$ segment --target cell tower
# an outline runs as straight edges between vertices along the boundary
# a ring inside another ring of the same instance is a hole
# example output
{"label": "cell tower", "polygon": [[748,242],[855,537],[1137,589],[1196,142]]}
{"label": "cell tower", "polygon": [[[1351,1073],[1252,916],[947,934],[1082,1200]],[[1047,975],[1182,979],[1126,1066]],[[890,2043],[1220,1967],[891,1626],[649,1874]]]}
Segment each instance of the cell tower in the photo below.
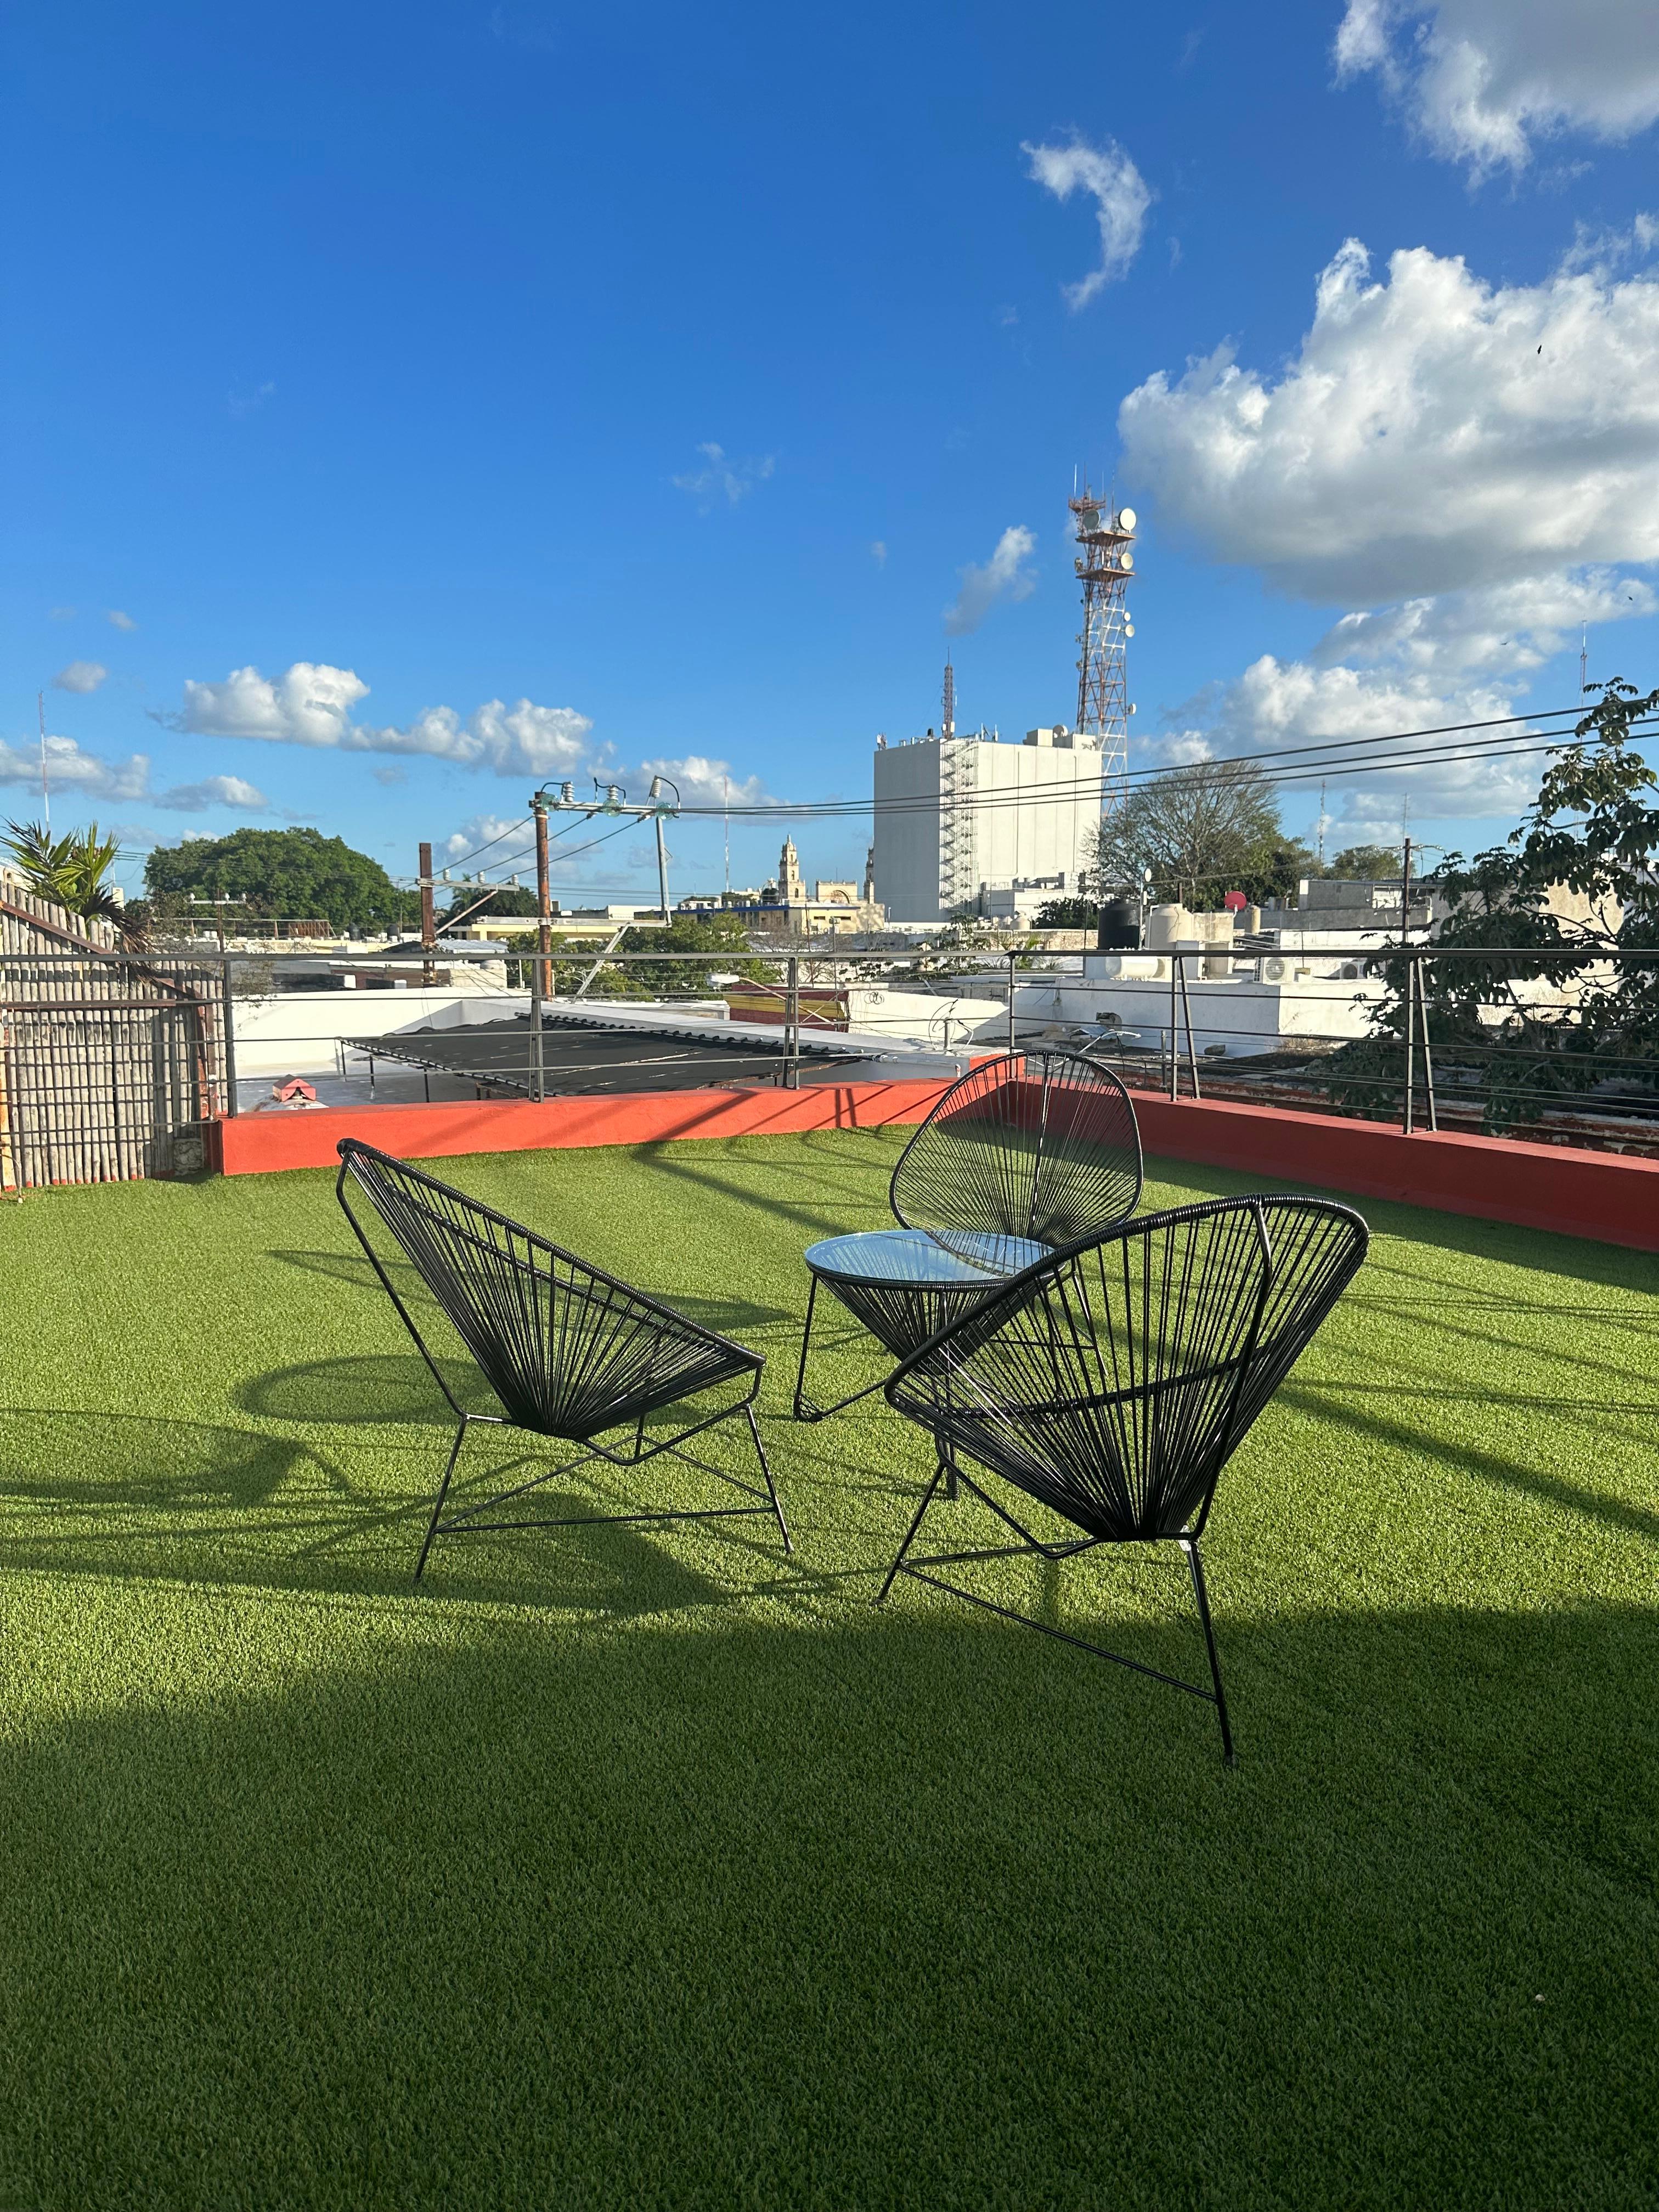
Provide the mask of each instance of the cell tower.
{"label": "cell tower", "polygon": [[948,740],[955,736],[955,688],[953,666],[948,655],[944,677],[942,703],[941,737]]}
{"label": "cell tower", "polygon": [[1126,597],[1133,567],[1134,510],[1097,499],[1086,485],[1069,501],[1079,551],[1073,563],[1083,588],[1084,628],[1079,635],[1079,696],[1075,728],[1077,734],[1098,744],[1102,749],[1103,811],[1111,811],[1123,802],[1127,789],[1128,716],[1133,712],[1127,699],[1126,641],[1134,635]]}

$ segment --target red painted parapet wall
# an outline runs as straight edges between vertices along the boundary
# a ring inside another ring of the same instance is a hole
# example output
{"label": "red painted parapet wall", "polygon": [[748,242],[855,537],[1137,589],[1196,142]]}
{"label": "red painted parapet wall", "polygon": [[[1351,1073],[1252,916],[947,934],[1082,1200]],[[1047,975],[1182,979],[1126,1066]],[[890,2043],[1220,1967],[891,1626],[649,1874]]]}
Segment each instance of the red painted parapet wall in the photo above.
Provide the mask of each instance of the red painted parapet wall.
{"label": "red painted parapet wall", "polygon": [[[1269,1188],[1291,1182],[1659,1251],[1659,1160],[1451,1133],[1405,1133],[1387,1125],[1221,1102],[1171,1102],[1141,1092],[1134,1099],[1147,1154],[1238,1170]],[[228,1176],[335,1164],[337,1139],[352,1135],[406,1158],[431,1158],[490,1152],[659,1143],[679,1139],[871,1128],[923,1120],[947,1085],[932,1080],[811,1085],[798,1091],[708,1091],[513,1102],[375,1107],[248,1115],[214,1126],[216,1163]]]}
{"label": "red painted parapet wall", "polygon": [[797,1090],[715,1090],[558,1097],[542,1102],[498,1101],[270,1112],[240,1115],[215,1125],[220,1170],[236,1175],[336,1164],[340,1138],[352,1136],[404,1158],[423,1158],[522,1150],[641,1145],[681,1139],[860,1128],[921,1121],[951,1084],[948,1079],[808,1086]]}
{"label": "red painted parapet wall", "polygon": [[1405,1133],[1389,1125],[1223,1102],[1175,1102],[1137,1093],[1135,1103],[1146,1153],[1243,1170],[1268,1186],[1290,1182],[1573,1235],[1644,1250],[1659,1250],[1659,1160],[1449,1133]]}

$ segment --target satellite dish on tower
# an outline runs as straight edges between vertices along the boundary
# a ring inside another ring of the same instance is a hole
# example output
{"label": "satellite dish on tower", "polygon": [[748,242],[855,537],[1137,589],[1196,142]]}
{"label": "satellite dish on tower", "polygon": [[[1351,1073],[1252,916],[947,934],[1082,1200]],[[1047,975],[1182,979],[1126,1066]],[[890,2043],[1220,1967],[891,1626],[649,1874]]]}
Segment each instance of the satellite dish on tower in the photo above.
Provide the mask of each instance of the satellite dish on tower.
{"label": "satellite dish on tower", "polygon": [[1100,527],[1101,519],[1098,509],[1091,507],[1084,511],[1079,518],[1080,529],[1086,533],[1097,531]]}
{"label": "satellite dish on tower", "polygon": [[1119,554],[1119,566],[1125,571],[1132,569],[1133,565],[1133,557],[1132,552],[1126,549]]}
{"label": "satellite dish on tower", "polygon": [[1133,531],[1136,526],[1136,515],[1133,508],[1126,507],[1119,510],[1117,518],[1118,526],[1124,531]]}

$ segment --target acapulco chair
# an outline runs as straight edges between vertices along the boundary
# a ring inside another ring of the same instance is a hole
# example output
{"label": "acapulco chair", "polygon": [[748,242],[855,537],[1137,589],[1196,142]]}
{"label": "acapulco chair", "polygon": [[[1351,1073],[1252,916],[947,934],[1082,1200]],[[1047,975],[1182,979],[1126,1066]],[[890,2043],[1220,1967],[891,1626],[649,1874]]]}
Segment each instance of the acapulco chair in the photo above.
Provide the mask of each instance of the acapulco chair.
{"label": "acapulco chair", "polygon": [[1017,1051],[978,1066],[946,1091],[905,1146],[890,1180],[890,1205],[899,1227],[815,1244],[806,1255],[811,1278],[794,1395],[795,1418],[816,1422],[882,1389],[881,1377],[827,1407],[817,1407],[806,1394],[807,1364],[820,1283],[897,1359],[1045,1253],[1104,1231],[1132,1214],[1142,1191],[1144,1172],[1139,1127],[1130,1094],[1118,1077],[1085,1056],[1066,1052]]}
{"label": "acapulco chair", "polygon": [[[337,1198],[379,1278],[459,1423],[414,1571],[418,1583],[436,1536],[489,1529],[770,1516],[788,1553],[792,1543],[753,1411],[765,1358],[708,1329],[441,1182],[374,1147],[348,1138],[338,1144]],[[640,1466],[738,1414],[745,1419],[759,1462],[763,1490],[722,1473],[721,1479],[756,1502],[708,1508],[510,1519],[484,1517],[596,1459],[617,1468]],[[444,1507],[470,1426],[503,1425],[587,1448],[576,1457],[444,1518]],[[470,1412],[459,1403],[352,1200],[363,1198],[460,1338],[503,1410],[498,1414]],[[671,1437],[645,1443],[645,1422],[651,1414],[725,1385],[740,1386],[742,1393],[714,1411],[700,1413]],[[611,1447],[601,1437],[632,1430],[631,1446]]]}
{"label": "acapulco chair", "polygon": [[[1035,1266],[917,1349],[886,1382],[889,1403],[930,1432],[939,1463],[875,1602],[884,1604],[901,1572],[1180,1689],[1215,1705],[1226,1762],[1237,1763],[1200,1549],[1221,1472],[1362,1264],[1370,1234],[1360,1215],[1335,1202],[1284,1194],[1217,1200],[1146,1216]],[[939,1570],[1030,1554],[1060,1563],[1104,1545],[1172,1544],[1187,1558],[1209,1664],[1210,1688],[1128,1658],[957,1583]],[[919,1557],[913,1550],[942,1480],[951,1476],[1002,1522],[1012,1541]],[[1049,1510],[1066,1528],[1040,1537],[1009,1507],[1008,1491]]]}

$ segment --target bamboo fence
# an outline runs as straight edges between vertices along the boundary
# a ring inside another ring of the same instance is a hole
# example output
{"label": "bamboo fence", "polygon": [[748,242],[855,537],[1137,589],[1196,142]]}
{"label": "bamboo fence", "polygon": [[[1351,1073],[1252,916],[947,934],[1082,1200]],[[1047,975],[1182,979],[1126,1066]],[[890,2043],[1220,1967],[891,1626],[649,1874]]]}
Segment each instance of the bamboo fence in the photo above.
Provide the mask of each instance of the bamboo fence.
{"label": "bamboo fence", "polygon": [[173,1174],[194,1157],[183,1143],[191,1127],[227,1110],[223,994],[215,969],[168,957],[133,956],[112,923],[76,916],[0,876],[0,1189],[13,1192],[58,1184],[121,1181]]}

